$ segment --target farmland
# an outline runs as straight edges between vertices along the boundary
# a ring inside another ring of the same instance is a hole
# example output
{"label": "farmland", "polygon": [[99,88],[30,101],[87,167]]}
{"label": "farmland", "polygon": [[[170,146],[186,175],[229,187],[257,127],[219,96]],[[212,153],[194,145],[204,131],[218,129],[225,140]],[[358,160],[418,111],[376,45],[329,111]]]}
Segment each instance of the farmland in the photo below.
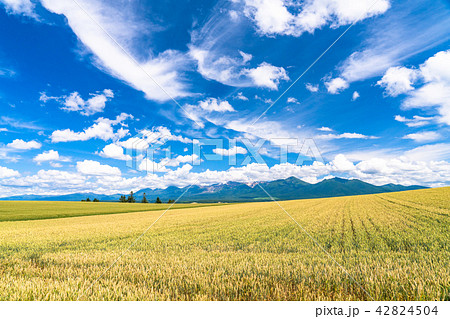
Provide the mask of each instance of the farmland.
{"label": "farmland", "polygon": [[[281,206],[297,221],[299,226],[274,202],[196,207],[188,204],[172,208],[161,218],[136,243],[135,240],[163,214],[162,206],[144,211],[139,207],[133,212],[133,205],[126,207],[129,212],[115,211],[106,203],[65,203],[65,212],[71,211],[70,205],[83,205],[86,217],[70,213],[60,216],[61,206],[48,204],[46,209],[24,209],[29,203],[10,202],[8,208],[1,206],[0,239],[0,300],[317,300],[440,300],[450,300],[450,187],[394,193],[279,202]],[[14,212],[26,211],[26,218],[17,218]],[[316,243],[303,231],[301,226],[314,238]],[[117,260],[115,264],[105,273],[109,266]]]}
{"label": "farmland", "polygon": [[178,209],[199,207],[210,206],[219,204],[175,204],[172,206],[169,204],[146,204],[136,203],[132,204],[126,203],[119,203],[107,202],[103,203],[81,202],[76,202],[26,201],[0,201],[0,221],[18,221],[44,219],[63,218],[70,217],[96,215],[124,213],[146,211],[157,211],[164,210],[170,207],[173,209]]}

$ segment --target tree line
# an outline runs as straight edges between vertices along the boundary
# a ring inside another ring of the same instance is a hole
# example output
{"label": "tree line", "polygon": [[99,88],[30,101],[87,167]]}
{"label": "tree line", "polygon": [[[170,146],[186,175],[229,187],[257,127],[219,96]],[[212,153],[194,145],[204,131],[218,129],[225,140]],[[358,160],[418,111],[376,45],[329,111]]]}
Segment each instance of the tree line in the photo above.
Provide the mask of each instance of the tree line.
{"label": "tree line", "polygon": [[[132,190],[128,196],[122,195],[119,200],[119,202],[124,203],[136,203],[137,201],[136,196],[135,198],[134,194]],[[149,202],[146,196],[146,193],[144,193],[141,201],[139,202],[144,203],[149,203]],[[160,198],[158,196],[155,201],[156,204],[161,204],[162,202]],[[175,200],[173,199],[169,199],[168,201],[169,205],[171,203],[175,203]]]}
{"label": "tree line", "polygon": [[[90,198],[89,197],[85,199],[82,199],[81,202],[91,202]],[[95,198],[91,201],[94,202],[101,202],[96,198]]]}

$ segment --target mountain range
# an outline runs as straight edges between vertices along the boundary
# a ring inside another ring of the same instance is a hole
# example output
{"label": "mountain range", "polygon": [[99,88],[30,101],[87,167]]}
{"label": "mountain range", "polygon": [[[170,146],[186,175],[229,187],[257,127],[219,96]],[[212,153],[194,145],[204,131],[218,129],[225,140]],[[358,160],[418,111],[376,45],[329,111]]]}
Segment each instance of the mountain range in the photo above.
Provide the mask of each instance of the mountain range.
{"label": "mountain range", "polygon": [[[286,200],[316,198],[357,195],[402,191],[427,188],[422,186],[405,186],[393,184],[389,184],[377,186],[355,179],[348,180],[348,179],[337,178],[327,179],[315,184],[311,184],[294,177],[266,182],[253,183],[249,185],[244,183],[232,182],[207,186],[200,186],[196,185],[181,188],[173,186],[163,189],[152,189],[148,188],[137,191],[134,195],[139,202],[145,193],[149,202],[154,202],[157,196],[164,202],[181,197],[177,202],[240,202],[267,201],[272,199],[267,195],[270,194],[274,199],[281,200]],[[28,200],[51,201],[78,201],[88,198],[92,199],[96,198],[102,201],[118,201],[120,196],[125,194],[105,195],[93,193],[74,193],[76,194],[58,195],[24,195],[0,198],[0,200]]]}

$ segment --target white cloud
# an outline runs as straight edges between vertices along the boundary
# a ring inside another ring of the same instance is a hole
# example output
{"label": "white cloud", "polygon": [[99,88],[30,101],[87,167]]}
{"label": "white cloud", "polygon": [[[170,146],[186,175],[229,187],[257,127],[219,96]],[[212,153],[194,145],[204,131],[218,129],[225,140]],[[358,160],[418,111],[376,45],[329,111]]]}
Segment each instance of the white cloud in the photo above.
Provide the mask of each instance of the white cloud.
{"label": "white cloud", "polygon": [[62,110],[69,111],[80,112],[82,115],[89,116],[99,112],[103,112],[106,105],[106,102],[114,97],[113,91],[109,89],[106,89],[101,92],[91,93],[89,99],[85,100],[82,98],[78,92],[74,92],[69,95],[65,95],[60,97],[51,97],[47,96],[45,92],[41,93],[40,100],[45,103],[50,100],[54,100],[60,103]]}
{"label": "white cloud", "polygon": [[142,160],[138,167],[139,171],[150,172],[168,172],[169,170],[166,166],[161,163],[158,163],[153,161],[146,158],[147,159]]}
{"label": "white cloud", "polygon": [[223,156],[234,156],[238,154],[246,154],[247,152],[248,151],[244,148],[239,146],[235,146],[229,149],[216,148],[214,149],[213,150],[214,153]]}
{"label": "white cloud", "polygon": [[439,133],[432,131],[425,131],[427,132],[422,132],[409,134],[404,136],[403,138],[406,139],[411,139],[415,141],[416,142],[426,142],[435,141],[441,138],[441,136]]}
{"label": "white cloud", "polygon": [[0,0],[0,4],[1,2],[5,7],[7,12],[11,14],[23,15],[31,17],[37,19],[37,15],[34,12],[34,8],[35,6],[33,2],[29,0]]}
{"label": "white cloud", "polygon": [[115,133],[113,126],[118,124],[123,125],[125,124],[122,122],[128,118],[133,118],[132,116],[125,113],[120,114],[122,115],[117,116],[115,120],[100,118],[95,121],[96,123],[81,132],[75,132],[71,129],[59,130],[54,131],[51,135],[51,139],[53,143],[61,142],[80,141],[84,141],[97,138],[105,141],[111,139],[118,140],[124,137],[128,134],[128,130],[121,127]]}
{"label": "white cloud", "polygon": [[403,104],[405,108],[430,107],[437,107],[440,117],[440,121],[450,126],[450,75],[448,70],[450,67],[450,50],[438,52],[435,56],[428,59],[420,68],[426,84],[418,89],[412,92]]}
{"label": "white cloud", "polygon": [[354,101],[360,97],[360,94],[356,91],[354,91],[352,97],[352,101]]}
{"label": "white cloud", "polygon": [[328,127],[321,127],[317,129],[321,131],[330,132],[334,130]]}
{"label": "white cloud", "polygon": [[384,87],[387,94],[394,97],[405,93],[413,90],[414,89],[412,85],[418,77],[418,72],[415,70],[403,67],[390,67],[386,72],[382,79],[377,82],[377,85]]}
{"label": "white cloud", "polygon": [[28,150],[37,149],[41,148],[42,144],[36,141],[31,141],[27,142],[23,140],[20,139],[16,139],[12,142],[8,144],[7,143],[7,147],[12,149],[19,150]]}
{"label": "white cloud", "polygon": [[191,46],[190,50],[190,54],[193,59],[197,61],[198,67],[198,72],[205,78],[214,80],[226,85],[238,87],[260,87],[277,90],[280,81],[289,80],[286,71],[283,67],[277,67],[265,62],[260,63],[256,68],[250,68],[246,67],[252,56],[239,51],[240,56],[234,58],[215,51],[203,49]]}
{"label": "white cloud", "polygon": [[277,90],[280,81],[283,80],[287,81],[289,78],[284,68],[280,67],[276,67],[268,63],[262,62],[257,68],[251,69],[246,69],[244,73],[247,73],[249,77],[253,79],[253,81],[257,87],[263,87],[268,88],[273,90]]}
{"label": "white cloud", "polygon": [[314,93],[314,92],[318,92],[319,88],[319,87],[318,83],[317,85],[312,85],[314,84],[307,83],[305,86],[307,90]]}
{"label": "white cloud", "polygon": [[127,149],[140,150],[145,150],[149,148],[150,147],[150,143],[145,138],[137,137],[132,137],[124,141],[118,142],[119,145]]}
{"label": "white cloud", "polygon": [[116,144],[112,143],[113,144],[106,145],[103,149],[99,154],[101,156],[106,158],[110,158],[114,159],[128,161],[133,159],[130,155],[124,154],[124,149],[120,146]]}
{"label": "white cloud", "polygon": [[445,51],[440,51],[425,61],[420,67],[418,71],[423,84],[419,87],[413,90],[408,90],[407,96],[401,105],[405,109],[413,109],[436,110],[434,111],[440,115],[435,118],[438,121],[445,124],[450,125],[450,50]]}
{"label": "white cloud", "polygon": [[0,178],[5,178],[16,177],[20,176],[20,173],[18,171],[4,167],[0,166]]}
{"label": "white cloud", "polygon": [[45,151],[42,153],[35,156],[33,160],[34,161],[40,164],[41,162],[52,161],[70,161],[70,158],[61,156],[59,155],[58,151],[52,150],[48,150],[50,151]]}
{"label": "white cloud", "polygon": [[300,8],[298,3],[279,0],[244,0],[245,4],[244,12],[246,16],[253,20],[259,33],[266,36],[283,35],[299,36],[305,32],[313,33],[317,29],[329,25],[333,28],[353,23],[386,12],[390,6],[389,0],[384,0],[378,1],[374,4],[372,0],[315,0],[305,1]]}
{"label": "white cloud", "polygon": [[245,101],[246,101],[250,100],[245,96],[244,96],[242,92],[240,92],[233,98]]}
{"label": "white cloud", "polygon": [[332,168],[340,172],[353,171],[355,168],[354,164],[350,161],[342,154],[338,154],[330,164],[334,167]]}
{"label": "white cloud", "polygon": [[[339,76],[343,78],[350,83],[363,80],[382,75],[391,67],[397,66],[403,61],[409,58],[445,42],[447,38],[448,30],[444,26],[448,25],[450,21],[447,8],[441,3],[434,3],[437,5],[432,7],[421,1],[398,3],[382,17],[372,21],[364,35],[365,40],[361,44],[361,48],[354,52],[338,66]],[[407,83],[402,86],[407,88]]]}
{"label": "white cloud", "polygon": [[8,125],[8,126],[21,129],[34,130],[43,130],[44,128],[35,124],[33,123],[35,122],[27,122],[23,120],[19,119],[12,118],[7,116],[1,116],[0,119],[0,124],[4,125]]}
{"label": "white cloud", "polygon": [[215,98],[209,98],[207,99],[199,102],[198,105],[200,108],[208,112],[214,112],[212,111],[224,113],[225,112],[235,112],[234,108],[230,105],[228,101],[219,101]]}
{"label": "white cloud", "polygon": [[145,129],[140,131],[138,135],[130,138],[124,141],[119,142],[118,144],[127,149],[142,150],[146,150],[152,145],[162,145],[168,141],[174,141],[186,144],[194,142],[191,139],[181,135],[172,133],[167,127],[161,126],[157,126],[159,127],[154,127],[150,130]]}
{"label": "white cloud", "polygon": [[330,140],[335,139],[371,139],[375,138],[375,137],[362,134],[358,133],[344,133],[340,134],[333,134],[319,135],[315,137],[318,139]]}
{"label": "white cloud", "polygon": [[189,138],[182,135],[173,133],[169,128],[163,126],[160,126],[152,128],[152,130],[143,130],[139,132],[144,135],[147,140],[152,142],[155,143],[162,143],[166,141],[175,141],[186,144],[191,143],[192,143],[192,139]]}
{"label": "white cloud", "polygon": [[[164,188],[170,186],[184,187],[196,183],[203,185],[216,184],[218,180],[224,183],[231,181],[242,182],[269,181],[293,176],[314,183],[326,178],[337,176],[348,178],[357,178],[367,182],[379,185],[390,183],[410,185],[444,186],[449,184],[450,178],[450,163],[443,160],[439,161],[422,159],[428,151],[445,156],[450,156],[450,145],[444,144],[436,144],[418,148],[408,154],[390,158],[379,158],[373,157],[356,163],[349,161],[345,155],[339,153],[330,163],[315,162],[311,165],[279,164],[270,167],[265,164],[252,163],[242,167],[232,167],[224,171],[208,170],[198,173],[192,172],[193,165],[186,164],[175,170],[164,170],[166,174],[159,176],[151,173],[151,168],[145,176],[128,178],[124,178],[119,175],[110,175],[118,173],[118,169],[92,161],[88,161],[86,170],[76,173],[54,170],[40,171],[35,175],[20,177],[15,173],[8,171],[7,176],[12,174],[17,177],[6,177],[3,183],[9,185],[7,189],[0,189],[5,196],[27,193],[46,194],[56,194],[93,191],[99,193],[112,194],[145,188]],[[104,175],[90,175],[100,172]],[[83,164],[76,166],[82,168]]]}
{"label": "white cloud", "polygon": [[434,117],[425,117],[414,115],[412,119],[409,119],[403,116],[397,115],[396,114],[395,119],[396,121],[404,123],[409,127],[419,127],[428,125],[432,123],[435,119]]}
{"label": "white cloud", "polygon": [[124,81],[136,89],[145,93],[146,98],[158,101],[166,101],[170,99],[169,95],[174,98],[190,95],[182,81],[180,70],[186,69],[189,62],[185,55],[177,51],[168,50],[151,57],[144,61],[136,57],[130,58],[140,37],[149,33],[149,26],[148,21],[144,21],[141,11],[137,10],[133,2],[126,3],[122,2],[117,6],[113,3],[95,0],[77,0],[77,2],[70,0],[41,0],[43,6],[51,12],[64,15],[67,19],[68,24],[79,39],[95,57],[94,64],[111,75]]}
{"label": "white cloud", "polygon": [[403,153],[403,157],[404,156],[411,160],[416,161],[422,161],[426,162],[435,161],[442,161],[450,159],[450,143],[438,143],[434,144],[423,145],[413,149],[407,151]]}
{"label": "white cloud", "polygon": [[300,104],[300,103],[296,98],[292,97],[288,97],[287,102],[288,103],[296,104]]}
{"label": "white cloud", "polygon": [[349,85],[347,81],[342,78],[338,77],[338,78],[331,79],[330,81],[325,82],[325,85],[329,93],[333,94],[337,94],[341,92],[343,90],[349,87]]}
{"label": "white cloud", "polygon": [[222,125],[218,122],[223,122],[224,116],[217,116],[217,113],[235,112],[235,110],[228,101],[221,101],[215,98],[208,98],[195,105],[185,104],[183,108],[189,116],[190,119],[195,121],[195,123],[203,129],[205,120],[215,124],[216,125]]}
{"label": "white cloud", "polygon": [[114,176],[121,175],[121,170],[120,172],[119,168],[101,164],[99,162],[90,160],[85,160],[81,162],[77,162],[76,168],[77,167],[78,172],[84,175],[101,176],[107,176],[111,175]]}
{"label": "white cloud", "polygon": [[175,167],[178,166],[183,163],[191,163],[191,164],[198,160],[198,155],[194,154],[190,155],[178,155],[178,156],[174,158],[170,158],[162,159],[160,163],[166,166],[171,166]]}
{"label": "white cloud", "polygon": [[433,56],[428,59],[425,63],[420,66],[420,70],[426,82],[441,82],[450,83],[450,50],[445,51],[441,51],[437,53]]}

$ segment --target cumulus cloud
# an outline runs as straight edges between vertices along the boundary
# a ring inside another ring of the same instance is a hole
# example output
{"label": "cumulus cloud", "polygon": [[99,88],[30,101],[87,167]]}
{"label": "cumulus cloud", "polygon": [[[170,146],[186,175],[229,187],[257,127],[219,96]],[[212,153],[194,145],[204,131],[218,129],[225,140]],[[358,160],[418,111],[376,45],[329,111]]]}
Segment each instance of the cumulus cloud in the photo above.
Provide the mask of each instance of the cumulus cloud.
{"label": "cumulus cloud", "polygon": [[110,158],[114,159],[127,161],[132,160],[131,156],[127,154],[124,154],[124,149],[120,146],[116,144],[112,143],[113,144],[106,145],[103,149],[99,154],[101,156],[106,158]]}
{"label": "cumulus cloud", "polygon": [[441,136],[439,133],[432,131],[428,131],[424,132],[412,133],[404,136],[403,138],[406,139],[411,139],[415,141],[416,142],[428,142],[435,141],[441,138]]}
{"label": "cumulus cloud", "polygon": [[420,108],[427,109],[435,107],[440,116],[437,120],[450,126],[450,50],[437,52],[435,55],[431,57],[420,66],[420,71],[425,83],[424,85],[411,92],[408,97],[404,100],[403,105],[404,109]]}
{"label": "cumulus cloud", "polygon": [[62,142],[81,141],[85,141],[91,139],[101,139],[105,141],[110,139],[114,140],[118,140],[128,135],[128,130],[123,128],[122,127],[115,131],[113,126],[119,124],[123,126],[124,125],[123,121],[124,121],[128,118],[133,118],[132,116],[125,113],[120,114],[122,115],[117,116],[115,120],[105,119],[107,118],[101,118],[97,119],[93,125],[87,128],[80,132],[75,132],[71,129],[59,130],[53,131],[50,137],[53,143]]}
{"label": "cumulus cloud", "polygon": [[198,105],[201,109],[206,111],[209,112],[214,112],[212,111],[224,113],[225,112],[233,112],[235,111],[228,101],[219,101],[215,98],[209,98],[207,99],[199,102]]}
{"label": "cumulus cloud", "polygon": [[33,161],[37,162],[39,164],[43,162],[52,161],[52,162],[57,161],[70,161],[70,158],[62,156],[60,156],[58,151],[52,150],[48,150],[50,151],[44,151],[43,153],[36,155],[33,159]]}
{"label": "cumulus cloud", "polygon": [[[77,167],[78,172],[74,173],[57,170],[41,170],[37,174],[21,177],[16,173],[8,171],[7,176],[2,182],[8,185],[8,189],[3,189],[6,195],[25,193],[50,194],[58,194],[72,192],[83,192],[92,191],[110,194],[145,188],[164,188],[170,186],[184,187],[196,183],[203,185],[216,184],[218,180],[224,183],[230,181],[250,183],[257,181],[269,181],[293,176],[312,183],[334,176],[349,178],[357,178],[367,182],[379,185],[390,183],[409,185],[442,186],[448,185],[450,178],[450,163],[442,160],[436,160],[434,155],[431,160],[423,157],[427,151],[442,153],[443,148],[446,153],[441,155],[446,156],[450,155],[450,146],[445,144],[437,144],[424,146],[414,152],[391,158],[381,158],[373,157],[357,162],[351,162],[344,154],[338,154],[329,163],[315,162],[309,165],[297,165],[289,163],[277,164],[270,167],[265,164],[251,163],[247,165],[236,167],[232,167],[226,170],[208,170],[198,173],[192,171],[193,165],[185,164],[174,171],[165,169],[162,176],[152,174],[151,168],[145,176],[127,178],[121,177],[118,169],[92,161],[78,162]],[[2,171],[0,167],[0,177]]]}
{"label": "cumulus cloud", "polygon": [[[433,111],[439,115],[434,118],[439,122],[450,125],[450,50],[445,51],[441,51],[429,58],[417,69],[410,69],[403,67],[390,68],[378,83],[386,88],[387,93],[392,96],[396,96],[405,92],[406,96],[402,103],[402,109],[421,109],[429,111]],[[412,121],[397,115],[396,120],[407,123],[411,126],[419,126],[428,124],[430,118],[415,117]],[[412,86],[416,82],[416,89]]]}
{"label": "cumulus cloud", "polygon": [[287,102],[287,103],[296,104],[300,104],[300,103],[296,98],[292,97],[288,97]]}
{"label": "cumulus cloud", "polygon": [[20,176],[20,173],[18,171],[11,169],[10,169],[6,167],[0,166],[0,178],[7,178]]}
{"label": "cumulus cloud", "polygon": [[155,173],[156,172],[166,172],[170,171],[164,164],[156,162],[146,158],[142,160],[138,167],[139,171]]}
{"label": "cumulus cloud", "polygon": [[195,162],[199,159],[198,155],[194,154],[190,155],[179,155],[173,158],[166,158],[161,160],[161,163],[165,165],[165,166],[169,166],[176,167],[183,163],[191,163],[191,164]]}
{"label": "cumulus cloud", "polygon": [[248,101],[249,99],[245,96],[244,96],[242,92],[240,92],[233,98],[238,99],[244,101]]}
{"label": "cumulus cloud", "polygon": [[306,1],[299,7],[298,3],[279,0],[244,0],[245,5],[244,10],[245,15],[254,22],[259,33],[264,36],[287,35],[298,37],[305,32],[313,33],[316,29],[320,29],[327,25],[334,28],[353,23],[386,12],[390,6],[390,2],[386,0],[377,1],[375,4],[370,0],[312,0]]}
{"label": "cumulus cloud", "polygon": [[251,69],[244,69],[244,72],[252,79],[254,84],[258,87],[263,87],[268,88],[276,91],[281,80],[286,80],[284,81],[290,80],[284,68],[280,67],[276,67],[266,62],[262,62],[258,67]]}
{"label": "cumulus cloud", "polygon": [[248,67],[248,62],[251,60],[252,56],[239,51],[240,56],[236,57],[232,57],[227,55],[223,55],[220,51],[209,50],[191,46],[190,51],[191,56],[197,63],[198,67],[198,71],[203,77],[217,81],[230,86],[241,87],[259,87],[277,90],[280,82],[289,80],[286,70],[282,67],[274,66],[266,62],[262,62],[255,68]]}
{"label": "cumulus cloud", "polygon": [[360,94],[356,91],[354,91],[352,97],[352,101],[354,101],[360,97]]}
{"label": "cumulus cloud", "polygon": [[89,99],[85,100],[82,98],[78,92],[74,92],[69,95],[66,95],[58,97],[47,96],[45,92],[42,92],[39,99],[45,103],[50,100],[54,100],[61,104],[61,110],[79,112],[83,115],[89,116],[99,112],[103,112],[106,105],[106,102],[114,97],[113,91],[109,89],[106,89],[101,92],[91,93]]}
{"label": "cumulus cloud", "polygon": [[392,67],[387,70],[382,79],[377,82],[377,85],[384,87],[387,94],[394,97],[405,93],[413,90],[414,89],[412,85],[418,77],[418,72],[415,70],[403,67]]}
{"label": "cumulus cloud", "polygon": [[342,78],[338,77],[338,78],[331,79],[330,81],[325,82],[325,85],[329,93],[333,94],[337,94],[349,87],[349,83],[345,80]]}
{"label": "cumulus cloud", "polygon": [[318,92],[319,88],[319,85],[315,85],[308,83],[306,84],[305,85],[306,89],[311,92],[314,93],[314,92]]}
{"label": "cumulus cloud", "polygon": [[21,139],[15,139],[14,141],[6,145],[8,148],[16,150],[28,150],[37,149],[41,148],[42,144],[36,141],[29,141],[27,142]]}
{"label": "cumulus cloud", "polygon": [[121,175],[121,171],[117,167],[113,167],[108,165],[104,165],[96,161],[89,160],[85,160],[81,162],[77,162],[77,163],[76,167],[78,172],[84,175],[101,176],[107,176],[111,175],[114,176]]}

